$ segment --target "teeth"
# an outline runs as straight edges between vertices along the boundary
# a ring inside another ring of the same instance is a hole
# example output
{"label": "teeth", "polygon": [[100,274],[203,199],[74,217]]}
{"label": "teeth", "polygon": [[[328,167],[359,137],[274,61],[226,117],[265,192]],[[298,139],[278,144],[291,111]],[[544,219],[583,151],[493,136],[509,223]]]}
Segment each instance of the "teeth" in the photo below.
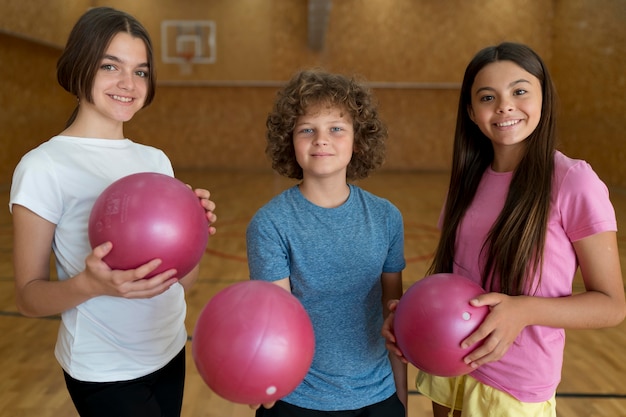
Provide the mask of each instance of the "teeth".
{"label": "teeth", "polygon": [[507,122],[499,123],[496,125],[499,127],[505,127],[514,125],[520,122],[518,121],[520,120],[512,120]]}
{"label": "teeth", "polygon": [[132,100],[132,98],[117,96],[118,95],[113,95],[112,98],[119,101],[124,102],[131,102]]}

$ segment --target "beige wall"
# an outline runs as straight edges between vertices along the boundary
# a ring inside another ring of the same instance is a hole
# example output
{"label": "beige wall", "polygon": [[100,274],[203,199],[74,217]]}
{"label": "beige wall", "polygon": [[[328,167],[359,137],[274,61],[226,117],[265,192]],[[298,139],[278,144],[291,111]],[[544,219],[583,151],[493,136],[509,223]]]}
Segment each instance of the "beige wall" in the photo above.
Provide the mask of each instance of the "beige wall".
{"label": "beige wall", "polygon": [[333,0],[323,51],[316,52],[307,47],[307,2],[303,0],[136,0],[132,1],[0,0],[0,184],[8,184],[13,167],[24,152],[61,130],[75,103],[56,83],[54,65],[73,22],[91,5],[110,5],[127,11],[139,18],[150,31],[160,58],[160,22],[167,19],[212,19],[217,25],[217,63],[195,66],[189,75],[182,74],[178,65],[158,63],[159,88],[155,102],[127,124],[126,133],[131,139],[161,147],[170,155],[176,169],[203,168],[246,170],[270,169],[263,153],[265,120],[277,87],[297,69],[319,65],[333,71],[360,74],[371,82],[381,106],[381,114],[390,127],[389,154],[385,169],[410,170],[448,170],[459,85],[466,64],[479,48],[505,40],[527,43],[539,52],[551,67],[562,100],[561,147],[574,156],[588,159],[607,183],[626,188],[625,137],[619,128],[626,112],[624,97],[626,0],[534,0],[516,1],[494,0]]}
{"label": "beige wall", "polygon": [[557,0],[555,4],[556,19],[554,23],[553,60],[552,70],[558,89],[561,102],[561,148],[570,155],[588,160],[607,183],[626,188],[626,98],[626,0]]}

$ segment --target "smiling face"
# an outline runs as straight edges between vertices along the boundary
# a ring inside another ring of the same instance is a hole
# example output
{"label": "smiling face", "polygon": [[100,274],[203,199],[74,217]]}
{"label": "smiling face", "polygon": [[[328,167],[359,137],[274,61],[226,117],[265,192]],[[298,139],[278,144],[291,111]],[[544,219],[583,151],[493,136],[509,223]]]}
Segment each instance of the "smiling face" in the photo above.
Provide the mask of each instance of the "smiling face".
{"label": "smiling face", "polygon": [[524,141],[537,127],[541,118],[542,102],[542,91],[540,81],[534,76],[512,61],[498,61],[487,65],[478,72],[474,80],[471,90],[471,104],[468,109],[470,118],[478,127],[492,142],[496,155],[519,151],[524,145]]}
{"label": "smiling face", "polygon": [[119,123],[129,121],[136,112],[143,108],[148,88],[148,77],[149,69],[146,46],[142,39],[134,37],[127,33],[121,32],[113,37],[102,59],[94,79],[92,94],[93,103],[81,101],[81,107],[92,115],[104,121],[108,120]]}
{"label": "smiling face", "polygon": [[311,177],[325,178],[330,177],[336,177],[345,183],[347,167],[352,157],[354,140],[354,131],[351,118],[347,112],[339,108],[325,105],[317,105],[307,109],[307,113],[297,118],[293,134],[293,141],[297,162],[302,167],[304,178]]}

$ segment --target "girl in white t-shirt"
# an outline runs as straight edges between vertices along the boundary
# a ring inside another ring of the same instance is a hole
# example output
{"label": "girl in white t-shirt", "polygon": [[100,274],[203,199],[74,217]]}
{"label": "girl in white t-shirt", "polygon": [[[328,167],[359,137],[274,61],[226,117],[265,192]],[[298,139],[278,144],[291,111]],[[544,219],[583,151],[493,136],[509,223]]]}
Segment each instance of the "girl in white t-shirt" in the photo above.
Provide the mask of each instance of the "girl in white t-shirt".
{"label": "girl in white t-shirt", "polygon": [[[489,306],[490,312],[479,328],[460,343],[462,347],[481,345],[464,358],[474,370],[470,374],[452,378],[444,378],[419,372],[417,388],[432,400],[435,417],[481,415],[555,417],[555,391],[560,380],[566,328],[587,329],[615,326],[625,318],[626,306],[616,235],[617,227],[615,215],[606,187],[586,162],[569,158],[556,150],[556,94],[549,72],[540,57],[526,45],[503,43],[480,51],[468,65],[461,88],[451,177],[447,200],[440,220],[441,236],[429,274],[451,272],[464,276],[482,285],[489,292],[471,301],[474,306]],[[383,328],[389,350],[403,357],[396,344],[390,315]],[[572,295],[572,282],[579,267],[586,291]]]}
{"label": "girl in white t-shirt", "polygon": [[[187,338],[184,322],[186,311],[184,293],[198,277],[198,267],[185,276],[177,276],[175,270],[168,270],[149,279],[142,279],[161,264],[159,259],[153,260],[133,270],[111,270],[103,260],[113,247],[109,242],[91,249],[88,239],[88,217],[95,200],[106,187],[119,178],[138,172],[156,172],[173,176],[173,169],[167,156],[158,149],[132,142],[124,136],[123,124],[153,100],[155,87],[153,51],[148,33],[136,19],[126,13],[107,7],[92,8],[80,18],[71,32],[66,47],[57,64],[57,75],[60,85],[79,100],[63,132],[26,154],[15,169],[11,190],[10,207],[13,215],[15,288],[17,308],[24,316],[37,317],[61,314],[62,318],[55,350],[55,355],[63,369],[68,389],[80,416],[161,416],[176,417],[180,415],[185,374],[185,345]],[[206,211],[209,224],[215,222],[214,205],[207,190],[195,189],[199,202]],[[50,280],[50,251],[54,251],[58,280]],[[215,228],[209,225],[206,233],[215,234]]]}

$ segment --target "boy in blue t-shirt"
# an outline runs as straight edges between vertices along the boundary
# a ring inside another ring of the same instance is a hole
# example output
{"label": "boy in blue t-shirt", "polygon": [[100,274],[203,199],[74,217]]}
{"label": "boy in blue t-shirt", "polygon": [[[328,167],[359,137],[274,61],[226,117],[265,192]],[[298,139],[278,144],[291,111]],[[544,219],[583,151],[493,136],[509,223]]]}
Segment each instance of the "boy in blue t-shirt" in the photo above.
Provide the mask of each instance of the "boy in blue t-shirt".
{"label": "boy in blue t-shirt", "polygon": [[267,153],[278,174],[300,181],[274,198],[256,213],[247,228],[247,246],[250,278],[273,282],[289,291],[301,301],[313,323],[316,347],[313,363],[303,382],[290,394],[274,404],[254,405],[257,417],[312,416],[329,415],[344,416],[405,417],[407,399],[406,366],[396,357],[390,357],[380,332],[384,318],[388,313],[387,301],[402,296],[402,271],[405,266],[403,224],[401,213],[392,203],[347,182],[365,178],[383,163],[387,130],[380,119],[371,92],[356,80],[337,74],[307,70],[296,74],[280,92],[267,121]]}

